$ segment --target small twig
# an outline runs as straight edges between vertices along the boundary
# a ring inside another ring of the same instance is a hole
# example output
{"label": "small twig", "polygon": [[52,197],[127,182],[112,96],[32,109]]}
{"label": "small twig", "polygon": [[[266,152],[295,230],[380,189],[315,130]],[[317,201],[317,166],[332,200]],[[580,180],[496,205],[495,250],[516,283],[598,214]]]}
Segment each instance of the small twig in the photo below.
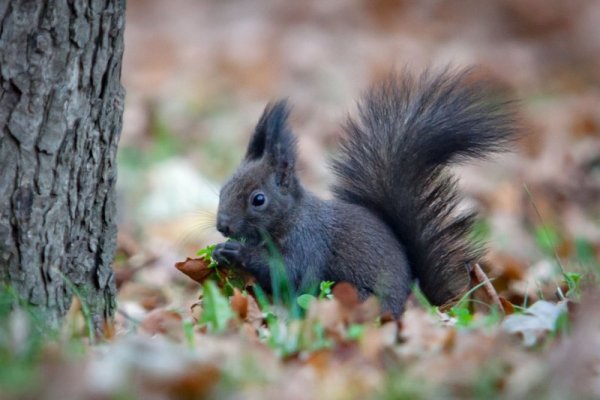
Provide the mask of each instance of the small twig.
{"label": "small twig", "polygon": [[494,304],[496,304],[500,311],[505,315],[505,310],[499,297],[497,292],[487,276],[478,263],[474,263],[471,267],[472,279],[474,279],[477,284],[481,284],[485,291]]}

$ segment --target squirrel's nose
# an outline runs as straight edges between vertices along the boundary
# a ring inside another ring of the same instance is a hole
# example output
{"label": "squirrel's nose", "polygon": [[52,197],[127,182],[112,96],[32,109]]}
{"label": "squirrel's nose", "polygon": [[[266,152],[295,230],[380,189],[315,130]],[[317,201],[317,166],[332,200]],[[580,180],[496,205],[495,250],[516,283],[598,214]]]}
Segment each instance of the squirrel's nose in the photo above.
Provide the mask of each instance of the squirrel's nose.
{"label": "squirrel's nose", "polygon": [[229,218],[225,216],[221,215],[220,214],[217,218],[217,230],[221,233],[226,237],[228,237],[232,234],[231,228],[229,224]]}

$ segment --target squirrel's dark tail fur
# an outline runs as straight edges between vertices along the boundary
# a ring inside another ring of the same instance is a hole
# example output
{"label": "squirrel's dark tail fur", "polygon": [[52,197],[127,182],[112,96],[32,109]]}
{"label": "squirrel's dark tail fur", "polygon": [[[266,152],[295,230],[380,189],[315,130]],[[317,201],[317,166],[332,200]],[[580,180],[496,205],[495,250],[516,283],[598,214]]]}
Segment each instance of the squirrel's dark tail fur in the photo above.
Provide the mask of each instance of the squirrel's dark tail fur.
{"label": "squirrel's dark tail fur", "polygon": [[359,105],[359,120],[349,119],[345,127],[346,134],[342,141],[342,153],[332,164],[339,179],[333,189],[337,198],[374,210],[389,225],[404,247],[412,270],[423,292],[433,304],[441,305],[459,295],[468,283],[467,264],[482,256],[479,247],[470,242],[468,236],[473,226],[473,213],[457,215],[457,206],[460,200],[456,188],[456,179],[446,170],[448,165],[472,158],[481,158],[493,152],[503,150],[515,136],[514,119],[509,102],[500,98],[498,89],[488,81],[475,79],[471,70],[455,72],[445,71],[438,74],[426,73],[417,78],[407,74],[391,77],[368,93]]}

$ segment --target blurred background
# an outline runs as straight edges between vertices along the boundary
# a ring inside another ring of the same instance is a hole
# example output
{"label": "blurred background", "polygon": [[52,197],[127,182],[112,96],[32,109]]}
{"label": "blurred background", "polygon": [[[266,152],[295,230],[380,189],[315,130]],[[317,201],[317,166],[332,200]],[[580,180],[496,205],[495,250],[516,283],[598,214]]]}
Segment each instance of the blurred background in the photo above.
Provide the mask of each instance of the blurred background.
{"label": "blurred background", "polygon": [[213,227],[219,188],[243,156],[247,140],[267,101],[286,96],[294,106],[292,124],[299,139],[301,175],[309,188],[326,197],[331,175],[327,169],[327,156],[335,150],[336,137],[341,133],[340,123],[355,110],[356,100],[364,90],[390,72],[406,68],[418,72],[428,67],[477,66],[509,87],[518,99],[525,135],[515,152],[457,170],[466,195],[465,205],[479,210],[482,217],[475,234],[489,242],[492,250],[486,267],[502,282],[523,282],[528,274],[536,274],[536,280],[555,271],[557,259],[570,266],[599,265],[600,242],[600,2],[592,0],[402,1],[380,0],[227,1],[207,0],[128,0],[122,82],[127,91],[124,125],[119,152],[120,254],[127,257],[117,258],[117,272],[135,269],[142,280],[161,284],[179,274],[173,267],[175,261],[193,255],[200,247],[223,240]]}

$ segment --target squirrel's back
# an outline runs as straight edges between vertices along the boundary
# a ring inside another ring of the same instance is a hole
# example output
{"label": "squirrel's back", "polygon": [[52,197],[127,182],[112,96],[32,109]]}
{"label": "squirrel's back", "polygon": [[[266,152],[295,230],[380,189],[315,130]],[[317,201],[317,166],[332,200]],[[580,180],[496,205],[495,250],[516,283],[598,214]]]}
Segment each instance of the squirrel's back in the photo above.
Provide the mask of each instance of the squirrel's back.
{"label": "squirrel's back", "polygon": [[516,132],[512,108],[495,85],[489,81],[475,78],[470,70],[458,72],[425,73],[418,77],[405,73],[400,76],[392,76],[368,92],[359,105],[359,119],[349,119],[345,127],[346,133],[341,144],[341,155],[332,163],[338,179],[333,191],[338,199],[369,209],[387,223],[405,250],[410,267],[424,293],[432,303],[440,305],[460,294],[468,283],[467,264],[481,256],[481,249],[469,240],[468,235],[473,229],[474,213],[461,214],[457,212],[459,198],[456,179],[446,170],[449,165],[471,158],[481,158],[491,153],[502,150],[514,139]]}

